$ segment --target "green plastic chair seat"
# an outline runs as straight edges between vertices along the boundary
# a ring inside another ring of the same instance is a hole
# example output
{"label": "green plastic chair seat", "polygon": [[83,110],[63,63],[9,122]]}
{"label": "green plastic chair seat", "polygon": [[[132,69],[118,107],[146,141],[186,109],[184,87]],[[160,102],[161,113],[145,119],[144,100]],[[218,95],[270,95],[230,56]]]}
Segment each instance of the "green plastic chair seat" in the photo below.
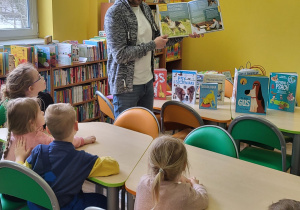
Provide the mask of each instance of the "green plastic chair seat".
{"label": "green plastic chair seat", "polygon": [[[228,131],[235,140],[239,149],[239,142],[241,141],[256,145],[256,147],[248,147],[240,152],[240,159],[261,165],[272,168],[277,170],[286,171],[291,165],[291,160],[290,156],[286,155],[286,145],[284,137],[280,130],[272,123],[265,119],[260,117],[248,115],[241,115],[243,116],[236,117],[231,123],[228,129]],[[281,153],[272,150],[275,148],[281,151]]]}
{"label": "green plastic chair seat", "polygon": [[228,132],[222,128],[217,126],[211,125],[205,125],[207,126],[202,126],[193,130],[185,139],[184,142],[186,144],[204,149],[235,158],[238,158],[238,153],[237,148],[234,141]]}
{"label": "green plastic chair seat", "polygon": [[[246,161],[261,165],[267,167],[277,170],[282,171],[282,155],[281,153],[268,150],[254,147],[247,147],[239,153],[239,155],[240,159]],[[291,163],[291,156],[287,154],[286,159],[286,167],[290,169]]]}
{"label": "green plastic chair seat", "polygon": [[9,200],[2,196],[4,195],[0,194],[0,198],[2,207],[3,210],[15,209],[19,209],[23,207],[27,206],[27,202],[26,201],[20,202],[14,202]]}
{"label": "green plastic chair seat", "polygon": [[[0,162],[0,193],[9,195],[32,202],[45,208],[49,209],[58,210],[59,206],[57,199],[53,191],[46,181],[33,171],[32,170],[12,161],[4,160]],[[23,205],[18,202],[9,201],[1,196],[1,201],[2,209],[5,210],[20,209]],[[25,203],[25,210],[27,205],[27,202],[23,202]],[[15,207],[20,206],[21,207]]]}

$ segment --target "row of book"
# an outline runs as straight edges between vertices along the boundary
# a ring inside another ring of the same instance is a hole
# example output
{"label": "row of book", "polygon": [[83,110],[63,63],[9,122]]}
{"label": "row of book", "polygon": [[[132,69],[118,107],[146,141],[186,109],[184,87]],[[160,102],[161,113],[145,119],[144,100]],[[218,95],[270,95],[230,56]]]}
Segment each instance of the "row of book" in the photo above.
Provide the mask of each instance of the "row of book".
{"label": "row of book", "polygon": [[80,122],[84,121],[88,119],[92,119],[98,117],[100,113],[99,106],[97,101],[93,101],[88,103],[87,103],[74,107],[76,114],[77,121]]}
{"label": "row of book", "polygon": [[177,43],[171,46],[168,46],[167,49],[166,57],[166,61],[172,61],[170,60],[180,59],[181,57],[181,47],[180,43]]}
{"label": "row of book", "polygon": [[158,57],[154,57],[154,69],[158,69],[160,65],[159,66],[160,62],[160,58]]}
{"label": "row of book", "polygon": [[[235,77],[235,82],[234,86],[236,87],[233,91],[234,100],[236,107],[236,112],[259,114],[266,114],[267,108],[291,112],[294,112],[298,75],[297,73],[280,73],[272,72],[269,77],[261,75],[259,71],[255,69],[245,69],[238,72]],[[172,100],[180,101],[189,104],[195,104],[196,100],[196,92],[199,92],[199,108],[208,109],[217,109],[217,104],[224,104],[225,82],[226,75],[214,72],[210,73],[206,72],[204,74],[200,72],[187,70],[172,70]],[[155,69],[154,96],[155,94],[156,99],[166,99],[167,71],[164,69]]]}
{"label": "row of book", "polygon": [[74,62],[82,61],[81,62],[102,60],[107,59],[107,51],[106,38],[97,36],[88,40],[83,40],[83,44],[79,44],[77,40],[68,40],[62,43],[42,45],[36,45],[32,46],[28,45],[8,45],[0,46],[0,75],[5,75],[16,66],[17,66],[21,63],[29,62],[35,64],[37,68],[43,68],[50,69],[51,67],[55,67],[59,64],[64,65],[73,65],[73,61]]}
{"label": "row of book", "polygon": [[14,60],[14,56],[9,54],[8,52],[1,52],[1,48],[0,50],[0,75],[5,75],[9,72],[14,69],[15,65]]}
{"label": "row of book", "polygon": [[107,75],[107,69],[106,62],[100,62],[102,63],[98,63],[92,64],[79,66],[75,67],[58,69],[59,70],[54,70],[53,75],[54,73],[54,87],[57,87],[76,83],[85,81],[87,80],[99,78],[108,76]]}
{"label": "row of book", "polygon": [[61,90],[54,91],[54,102],[57,103],[69,103],[73,104],[78,103],[89,100],[95,98],[95,93],[97,89],[99,91],[106,95],[108,94],[108,88],[106,84],[106,80],[102,80],[104,81],[97,81],[93,82],[89,85],[76,86],[69,88],[68,88]]}
{"label": "row of book", "polygon": [[171,3],[181,2],[181,0],[145,0],[146,3],[158,3],[162,4]]}

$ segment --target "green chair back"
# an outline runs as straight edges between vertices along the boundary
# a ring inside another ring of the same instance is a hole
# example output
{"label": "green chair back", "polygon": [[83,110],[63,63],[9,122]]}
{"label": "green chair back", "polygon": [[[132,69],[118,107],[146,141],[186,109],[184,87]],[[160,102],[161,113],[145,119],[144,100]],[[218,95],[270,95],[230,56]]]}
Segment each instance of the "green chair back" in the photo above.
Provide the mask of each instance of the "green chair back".
{"label": "green chair back", "polygon": [[24,166],[17,163],[10,161],[4,160],[0,162],[0,193],[9,195],[25,200],[29,201],[48,209],[59,210],[59,205],[56,197],[53,191],[46,181],[40,177],[40,176],[30,169]]}
{"label": "green chair back", "polygon": [[281,153],[260,148],[254,147],[247,147],[242,151],[240,153],[240,159],[275,169],[285,171],[290,165],[290,156],[286,156],[286,145],[284,137],[280,130],[272,123],[265,119],[260,117],[252,116],[248,115],[244,115],[236,118],[232,121],[228,129],[228,131],[234,139],[239,147],[239,141],[245,141],[251,144],[251,142],[257,143],[263,147],[268,146],[272,148],[275,148],[281,151]]}
{"label": "green chair back", "polygon": [[237,118],[233,121],[232,121],[230,125],[231,129],[228,129],[232,137],[236,140],[244,140],[258,143],[272,147],[281,150],[281,145],[278,133],[274,132],[274,126],[269,123],[266,122],[266,120],[260,120],[263,118],[256,118],[256,117],[249,119],[243,117],[243,119],[239,118]]}
{"label": "green chair back", "polygon": [[228,156],[236,158],[238,158],[238,153],[236,145],[233,139],[227,131],[220,127],[212,125],[205,125],[207,126],[202,126],[195,129],[185,138],[184,143],[190,145],[195,146],[201,148],[218,153]]}

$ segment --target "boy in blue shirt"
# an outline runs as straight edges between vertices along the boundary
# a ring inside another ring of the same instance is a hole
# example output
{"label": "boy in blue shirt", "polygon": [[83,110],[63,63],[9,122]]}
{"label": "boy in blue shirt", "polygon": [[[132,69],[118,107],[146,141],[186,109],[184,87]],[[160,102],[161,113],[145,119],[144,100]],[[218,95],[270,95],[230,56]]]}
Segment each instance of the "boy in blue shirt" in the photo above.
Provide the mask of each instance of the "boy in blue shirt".
{"label": "boy in blue shirt", "polygon": [[[70,104],[58,103],[49,106],[46,111],[45,118],[48,132],[52,134],[55,139],[53,142],[48,145],[37,145],[32,151],[30,156],[25,160],[30,153],[30,149],[25,150],[25,143],[22,139],[18,141],[15,152],[17,162],[24,164],[40,175],[50,185],[57,197],[61,210],[76,209],[83,209],[89,206],[95,206],[107,209],[106,197],[100,194],[94,193],[83,193],[81,189],[86,177],[107,176],[119,173],[119,166],[116,160],[110,157],[100,157],[81,151],[76,151],[72,143],[73,138],[78,130],[78,123],[75,119],[75,113],[74,109]],[[29,209],[44,209],[35,204],[28,202]]]}

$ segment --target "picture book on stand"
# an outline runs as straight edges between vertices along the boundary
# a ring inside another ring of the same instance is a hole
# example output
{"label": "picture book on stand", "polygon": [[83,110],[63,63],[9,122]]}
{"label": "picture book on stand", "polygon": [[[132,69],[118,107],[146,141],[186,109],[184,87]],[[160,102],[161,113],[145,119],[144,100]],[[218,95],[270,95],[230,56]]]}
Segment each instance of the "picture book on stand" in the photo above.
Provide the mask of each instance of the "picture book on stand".
{"label": "picture book on stand", "polygon": [[172,73],[172,100],[179,101],[180,101],[187,104],[195,104],[196,98],[196,89],[197,75],[197,71],[183,70],[173,70]]}
{"label": "picture book on stand", "polygon": [[218,87],[218,83],[202,83],[200,86],[199,106],[200,109],[217,109],[217,103]]}
{"label": "picture book on stand", "polygon": [[[218,104],[224,104],[225,88],[225,75],[222,74],[206,73],[204,75],[203,83],[218,83],[218,92],[217,96]],[[201,93],[201,90],[200,91]]]}
{"label": "picture book on stand", "polygon": [[236,107],[236,112],[254,114],[262,114],[260,115],[266,114],[268,101],[269,78],[265,76],[254,75],[252,76],[238,76],[237,83]]}
{"label": "picture book on stand", "polygon": [[155,80],[153,84],[154,88],[154,99],[165,100],[166,100],[167,90],[167,70],[165,69],[154,69],[154,72]]}
{"label": "picture book on stand", "polygon": [[283,111],[294,112],[297,83],[297,79],[298,77],[297,73],[277,73],[274,72],[270,74],[269,101],[268,108],[273,109],[279,110]]}
{"label": "picture book on stand", "polygon": [[196,0],[188,2],[183,2],[164,4],[156,4],[160,30],[162,35],[168,35],[169,38],[174,37],[182,37],[187,36],[194,33],[201,34],[211,32],[219,31],[224,29],[223,22],[220,11],[219,0]]}

